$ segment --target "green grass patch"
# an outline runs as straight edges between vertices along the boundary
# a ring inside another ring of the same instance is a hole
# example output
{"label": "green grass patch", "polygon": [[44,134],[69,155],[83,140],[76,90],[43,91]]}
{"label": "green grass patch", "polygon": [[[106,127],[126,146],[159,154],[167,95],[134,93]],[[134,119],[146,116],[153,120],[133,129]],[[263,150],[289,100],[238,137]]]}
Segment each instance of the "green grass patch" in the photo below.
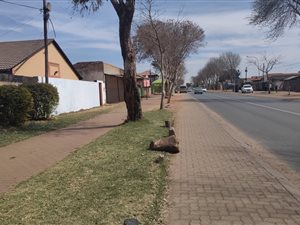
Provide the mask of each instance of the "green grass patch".
{"label": "green grass patch", "polygon": [[160,153],[147,150],[150,141],[161,136],[167,135],[168,131],[163,127],[164,121],[171,117],[171,113],[163,110],[144,113],[144,117],[141,121],[127,123],[115,129],[74,153],[47,171],[20,184],[12,191],[0,196],[0,225],[20,224],[25,225],[47,224],[100,225],[118,225],[123,224],[124,219],[135,217],[144,225],[153,225],[159,216],[160,209],[165,190],[168,159],[160,164],[153,163]]}
{"label": "green grass patch", "polygon": [[107,108],[109,107],[102,107],[98,108],[94,108],[89,110],[85,110],[77,112],[64,114],[54,117],[48,120],[42,121],[31,121],[27,122],[24,126],[17,128],[18,127],[2,128],[0,126],[0,147],[1,147],[35,136],[44,133],[63,128],[76,123],[93,118],[96,116],[109,111],[113,107]]}

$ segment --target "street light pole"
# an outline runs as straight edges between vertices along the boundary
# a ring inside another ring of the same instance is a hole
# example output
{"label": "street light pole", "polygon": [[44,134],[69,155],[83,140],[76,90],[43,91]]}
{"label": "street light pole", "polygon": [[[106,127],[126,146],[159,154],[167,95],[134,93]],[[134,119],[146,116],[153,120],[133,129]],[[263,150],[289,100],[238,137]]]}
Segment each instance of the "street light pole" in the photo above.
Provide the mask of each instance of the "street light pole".
{"label": "street light pole", "polygon": [[47,23],[48,23],[50,8],[50,4],[45,2],[47,1],[45,0],[43,0],[43,13],[44,31],[44,45],[45,63],[45,82],[47,83],[49,82],[48,79],[48,46]]}
{"label": "street light pole", "polygon": [[247,73],[248,71],[246,66],[245,71],[245,80],[247,83]]}

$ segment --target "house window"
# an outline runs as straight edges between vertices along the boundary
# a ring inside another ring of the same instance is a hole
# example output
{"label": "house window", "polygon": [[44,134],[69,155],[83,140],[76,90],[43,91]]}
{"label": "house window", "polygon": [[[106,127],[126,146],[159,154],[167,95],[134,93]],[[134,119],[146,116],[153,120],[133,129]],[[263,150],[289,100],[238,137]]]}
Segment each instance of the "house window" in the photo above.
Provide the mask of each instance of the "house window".
{"label": "house window", "polygon": [[60,78],[61,76],[60,72],[60,68],[59,64],[55,63],[53,63],[49,62],[49,77],[53,77]]}

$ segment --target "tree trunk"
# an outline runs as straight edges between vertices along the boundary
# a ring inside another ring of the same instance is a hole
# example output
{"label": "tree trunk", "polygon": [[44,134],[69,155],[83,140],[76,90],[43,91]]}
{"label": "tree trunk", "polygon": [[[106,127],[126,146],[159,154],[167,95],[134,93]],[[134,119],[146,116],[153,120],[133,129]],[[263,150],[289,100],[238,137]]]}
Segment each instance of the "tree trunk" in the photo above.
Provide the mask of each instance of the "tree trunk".
{"label": "tree trunk", "polygon": [[162,88],[161,99],[160,106],[160,110],[164,109],[164,104],[165,90],[164,74],[162,73],[161,72],[162,82]]}
{"label": "tree trunk", "polygon": [[172,82],[169,90],[169,94],[167,103],[170,103],[172,95],[174,88],[174,83]]}
{"label": "tree trunk", "polygon": [[124,75],[123,79],[124,87],[124,98],[126,103],[127,111],[127,120],[134,121],[138,120],[142,118],[141,99],[139,95],[137,86],[136,77],[136,57],[131,38],[130,34],[131,32],[131,26],[134,13],[135,9],[135,0],[127,1],[126,4],[120,3],[117,1],[111,0],[111,4],[112,3],[118,15],[119,19],[119,34],[121,50],[123,59],[124,67]]}
{"label": "tree trunk", "polygon": [[268,86],[268,94],[272,93],[271,92],[271,86],[270,88],[271,85],[270,78],[267,72]]}

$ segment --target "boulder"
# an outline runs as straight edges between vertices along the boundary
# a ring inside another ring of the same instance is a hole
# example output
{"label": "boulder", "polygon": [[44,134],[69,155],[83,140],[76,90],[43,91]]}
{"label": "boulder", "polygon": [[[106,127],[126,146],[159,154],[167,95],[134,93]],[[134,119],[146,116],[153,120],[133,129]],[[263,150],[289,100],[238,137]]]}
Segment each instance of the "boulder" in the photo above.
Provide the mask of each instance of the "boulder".
{"label": "boulder", "polygon": [[162,151],[174,154],[179,152],[178,142],[175,135],[171,135],[171,136],[158,139],[159,140],[155,140],[150,143],[150,148],[151,150]]}
{"label": "boulder", "polygon": [[169,130],[169,136],[173,136],[172,135],[176,136],[174,127],[170,127]]}

